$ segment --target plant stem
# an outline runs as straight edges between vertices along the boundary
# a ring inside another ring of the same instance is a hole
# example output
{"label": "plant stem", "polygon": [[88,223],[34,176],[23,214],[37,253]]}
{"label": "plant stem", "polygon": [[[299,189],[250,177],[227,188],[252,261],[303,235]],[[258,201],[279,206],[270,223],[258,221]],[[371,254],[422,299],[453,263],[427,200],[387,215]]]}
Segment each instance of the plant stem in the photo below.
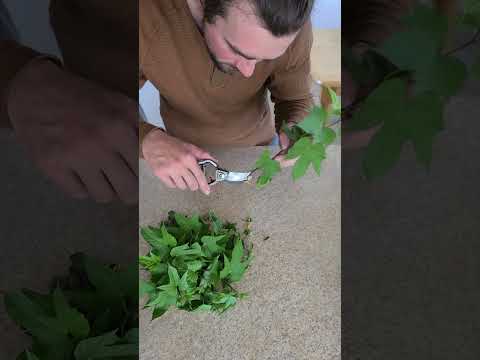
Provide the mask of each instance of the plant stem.
{"label": "plant stem", "polygon": [[458,47],[446,52],[445,55],[450,55],[465,49],[466,48],[470,46],[479,40],[480,40],[480,29],[478,29],[472,38],[468,41],[462,45]]}

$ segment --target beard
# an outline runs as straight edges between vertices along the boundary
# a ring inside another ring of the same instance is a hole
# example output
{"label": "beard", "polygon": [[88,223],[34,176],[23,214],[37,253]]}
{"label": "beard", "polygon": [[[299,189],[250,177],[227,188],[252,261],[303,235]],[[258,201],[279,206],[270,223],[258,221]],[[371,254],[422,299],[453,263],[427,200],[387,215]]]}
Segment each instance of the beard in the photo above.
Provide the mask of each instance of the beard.
{"label": "beard", "polygon": [[239,71],[233,66],[229,64],[221,62],[217,58],[209,48],[207,45],[208,52],[216,68],[220,71],[226,74],[231,75],[235,74],[235,73]]}
{"label": "beard", "polygon": [[[232,75],[238,72],[237,68],[232,65],[225,63],[222,62],[218,59],[210,48],[209,44],[205,40],[207,50],[212,61],[217,69],[222,72],[229,75]],[[207,22],[204,18],[203,23],[203,28],[199,29],[203,36],[205,36],[204,32],[204,28],[207,23]]]}

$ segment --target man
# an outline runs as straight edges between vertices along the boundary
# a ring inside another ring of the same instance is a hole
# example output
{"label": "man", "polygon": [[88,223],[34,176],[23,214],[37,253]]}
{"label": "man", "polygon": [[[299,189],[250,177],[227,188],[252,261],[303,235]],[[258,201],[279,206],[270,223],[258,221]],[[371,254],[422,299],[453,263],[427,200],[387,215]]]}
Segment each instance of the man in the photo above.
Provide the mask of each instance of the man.
{"label": "man", "polygon": [[[198,172],[195,159],[210,155],[191,144],[208,144],[253,145],[268,144],[275,135],[272,119],[266,104],[265,90],[270,88],[275,102],[275,121],[278,126],[284,121],[292,123],[303,117],[311,105],[307,79],[311,34],[308,19],[312,1],[210,0],[206,1],[166,0],[119,1],[115,0],[57,0],[52,2],[50,10],[52,24],[62,53],[63,61],[21,45],[16,38],[13,23],[0,0],[0,128],[12,132],[19,143],[26,148],[35,165],[56,184],[71,196],[81,198],[90,197],[99,202],[106,202],[116,198],[135,203],[138,192],[137,170],[138,142],[136,131],[138,120],[138,34],[140,29],[141,85],[148,77],[162,92],[162,114],[167,125],[167,134],[143,123],[141,146],[145,157],[154,170],[170,186],[201,188],[205,193],[210,190]],[[370,0],[365,2],[345,1],[343,5],[343,31],[350,47],[361,41],[377,42],[388,35],[412,0]],[[355,84],[343,82],[344,99],[349,90],[355,97]],[[138,27],[138,4],[141,8],[141,27]],[[281,134],[282,147],[288,146],[286,138]],[[199,176],[192,179],[192,169]],[[199,72],[205,76],[198,80]]]}
{"label": "man", "polygon": [[51,2],[50,10],[51,20],[63,58],[63,62],[49,54],[42,54],[21,44],[15,34],[13,23],[2,1],[0,1],[0,128],[12,132],[16,139],[26,150],[35,165],[51,180],[70,195],[76,198],[90,197],[99,202],[107,202],[117,198],[127,203],[135,203],[138,198],[138,108],[137,99],[138,37],[138,3],[132,0],[123,2],[120,7],[116,0],[101,1],[91,0],[74,1],[59,0]]}
{"label": "man", "polygon": [[[196,161],[213,157],[200,147],[207,145],[221,145],[250,146],[270,144],[284,122],[291,125],[303,119],[312,108],[310,68],[310,53],[313,39],[310,18],[314,0],[151,0],[140,2],[140,87],[149,79],[161,94],[161,113],[166,126],[166,131],[143,124],[141,134],[141,151],[146,161],[164,184],[171,188],[200,190],[207,195],[210,191],[206,180]],[[275,107],[275,122],[270,114],[266,91],[270,90]],[[280,136],[281,148],[288,148],[288,139],[283,132]],[[279,159],[286,166],[284,159]]]}

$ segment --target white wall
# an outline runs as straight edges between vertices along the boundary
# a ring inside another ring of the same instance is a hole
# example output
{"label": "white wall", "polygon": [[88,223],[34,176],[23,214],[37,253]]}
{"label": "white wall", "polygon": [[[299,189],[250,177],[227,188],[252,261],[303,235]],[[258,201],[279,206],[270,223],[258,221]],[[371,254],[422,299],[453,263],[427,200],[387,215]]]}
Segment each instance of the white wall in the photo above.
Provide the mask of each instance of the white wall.
{"label": "white wall", "polygon": [[3,0],[3,1],[10,13],[19,33],[22,43],[39,51],[59,56],[59,51],[54,34],[50,26],[48,9],[50,0]]}
{"label": "white wall", "polygon": [[314,28],[321,28],[330,29],[334,28],[337,29],[341,27],[341,0],[316,0],[315,6],[312,15],[312,20]]}

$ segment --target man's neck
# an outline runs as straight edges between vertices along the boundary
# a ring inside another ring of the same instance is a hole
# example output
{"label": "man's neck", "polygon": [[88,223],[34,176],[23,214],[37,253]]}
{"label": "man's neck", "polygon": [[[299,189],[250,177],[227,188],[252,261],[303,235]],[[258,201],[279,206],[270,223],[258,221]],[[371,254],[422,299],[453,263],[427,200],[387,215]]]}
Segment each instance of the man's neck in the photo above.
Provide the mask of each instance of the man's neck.
{"label": "man's neck", "polygon": [[198,28],[203,32],[203,26],[204,8],[203,1],[201,0],[187,0],[187,3],[191,13],[196,23]]}

